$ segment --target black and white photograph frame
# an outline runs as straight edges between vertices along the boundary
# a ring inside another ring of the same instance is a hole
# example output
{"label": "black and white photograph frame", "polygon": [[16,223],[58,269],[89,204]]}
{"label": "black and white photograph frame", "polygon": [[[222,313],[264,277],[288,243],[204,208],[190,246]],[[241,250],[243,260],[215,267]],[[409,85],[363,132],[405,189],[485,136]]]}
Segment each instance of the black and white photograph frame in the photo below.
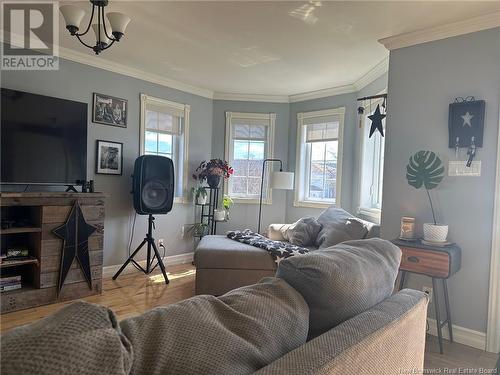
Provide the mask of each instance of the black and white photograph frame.
{"label": "black and white photograph frame", "polygon": [[128,108],[128,100],[115,97],[103,94],[93,93],[93,111],[92,122],[112,126],[127,128]]}
{"label": "black and white photograph frame", "polygon": [[123,143],[103,140],[96,140],[96,165],[95,172],[96,174],[117,175],[122,175],[123,171]]}

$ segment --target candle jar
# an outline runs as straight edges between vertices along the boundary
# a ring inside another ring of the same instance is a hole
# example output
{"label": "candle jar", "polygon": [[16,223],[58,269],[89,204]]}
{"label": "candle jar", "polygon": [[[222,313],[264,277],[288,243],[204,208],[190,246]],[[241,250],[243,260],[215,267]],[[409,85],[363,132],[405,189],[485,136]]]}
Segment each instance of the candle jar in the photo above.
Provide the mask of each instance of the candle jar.
{"label": "candle jar", "polygon": [[415,218],[409,217],[402,217],[401,220],[401,227],[400,238],[404,239],[411,240],[415,239]]}

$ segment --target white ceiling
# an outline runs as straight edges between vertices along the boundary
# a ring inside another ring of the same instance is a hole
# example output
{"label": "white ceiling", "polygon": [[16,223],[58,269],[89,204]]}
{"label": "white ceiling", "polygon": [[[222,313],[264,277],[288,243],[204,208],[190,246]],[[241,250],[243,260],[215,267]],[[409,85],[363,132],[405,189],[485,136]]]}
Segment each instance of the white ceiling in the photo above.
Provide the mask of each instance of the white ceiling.
{"label": "white ceiling", "polygon": [[[241,1],[228,2],[184,1],[110,1],[107,11],[121,11],[132,18],[123,40],[100,55],[100,59],[122,64],[153,74],[217,92],[274,95],[290,95],[352,84],[388,56],[388,52],[377,40],[383,38],[482,15],[500,9],[500,1],[470,2],[437,2],[407,1],[391,2],[325,1],[293,2],[273,1],[263,2]],[[62,47],[89,54],[93,52],[84,47],[66,31],[62,17],[60,43]],[[86,1],[70,2],[90,11],[90,4]],[[88,14],[82,23],[82,29],[88,20]],[[94,43],[94,34],[86,36]]]}

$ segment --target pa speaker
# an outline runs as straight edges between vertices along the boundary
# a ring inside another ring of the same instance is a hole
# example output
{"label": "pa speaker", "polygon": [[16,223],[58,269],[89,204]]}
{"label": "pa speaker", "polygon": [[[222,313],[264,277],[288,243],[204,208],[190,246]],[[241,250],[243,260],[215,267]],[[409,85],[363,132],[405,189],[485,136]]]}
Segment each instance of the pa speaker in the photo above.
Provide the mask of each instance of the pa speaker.
{"label": "pa speaker", "polygon": [[137,158],[134,165],[133,180],[133,196],[134,208],[138,214],[165,214],[171,211],[174,197],[174,166],[171,158],[153,155],[144,155]]}

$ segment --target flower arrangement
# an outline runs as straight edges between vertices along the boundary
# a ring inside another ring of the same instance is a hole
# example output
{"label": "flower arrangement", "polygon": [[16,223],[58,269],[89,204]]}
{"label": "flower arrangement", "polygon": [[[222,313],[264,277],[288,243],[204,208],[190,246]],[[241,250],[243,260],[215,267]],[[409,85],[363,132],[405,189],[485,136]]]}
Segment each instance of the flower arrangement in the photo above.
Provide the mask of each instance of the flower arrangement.
{"label": "flower arrangement", "polygon": [[227,162],[220,159],[213,159],[201,162],[193,175],[192,178],[201,182],[205,180],[210,176],[215,176],[222,177],[227,179],[233,174],[234,170]]}

